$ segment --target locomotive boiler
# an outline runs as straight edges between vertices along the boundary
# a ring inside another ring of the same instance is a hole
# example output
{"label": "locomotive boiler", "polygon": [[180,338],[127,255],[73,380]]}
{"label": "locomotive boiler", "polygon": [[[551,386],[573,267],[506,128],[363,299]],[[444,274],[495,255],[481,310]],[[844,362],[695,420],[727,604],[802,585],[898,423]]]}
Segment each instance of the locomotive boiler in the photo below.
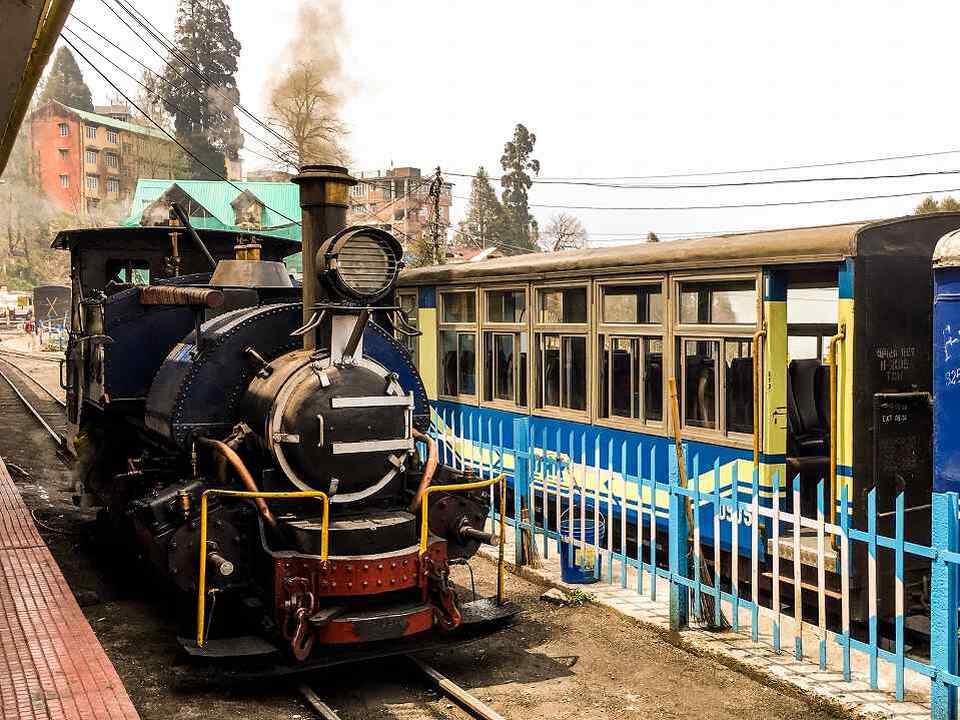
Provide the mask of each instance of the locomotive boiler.
{"label": "locomotive boiler", "polygon": [[[166,267],[190,270],[144,285],[116,281],[74,303],[75,322],[68,355],[69,413],[77,425],[77,499],[84,504],[104,507],[114,532],[131,532],[139,554],[172,582],[185,601],[183,644],[192,654],[213,657],[279,654],[305,664],[324,662],[326,646],[392,642],[511,614],[503,602],[462,600],[450,579],[450,564],[466,562],[482,543],[498,542],[497,535],[484,530],[496,478],[474,478],[438,464],[436,445],[429,435],[430,411],[423,383],[397,335],[411,332],[395,302],[395,285],[402,262],[402,247],[389,233],[372,227],[346,227],[347,192],[355,181],[339,166],[307,166],[297,177],[303,215],[303,284],[298,288],[277,259],[265,259],[267,239],[239,238],[232,259],[209,252],[201,233],[184,227],[192,245],[174,244],[182,256]],[[75,288],[83,264],[74,260]]]}

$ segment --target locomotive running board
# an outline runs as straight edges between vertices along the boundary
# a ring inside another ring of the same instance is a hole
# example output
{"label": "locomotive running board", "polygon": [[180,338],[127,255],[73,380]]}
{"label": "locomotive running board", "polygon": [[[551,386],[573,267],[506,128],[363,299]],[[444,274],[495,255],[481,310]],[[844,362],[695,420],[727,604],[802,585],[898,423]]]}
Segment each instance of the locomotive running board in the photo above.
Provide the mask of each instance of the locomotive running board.
{"label": "locomotive running board", "polygon": [[373,642],[356,645],[342,645],[316,646],[316,651],[324,655],[308,662],[293,664],[282,650],[262,637],[242,636],[208,640],[203,648],[198,648],[194,638],[178,637],[179,643],[188,656],[202,662],[217,663],[220,677],[224,679],[234,678],[240,680],[252,677],[279,676],[303,673],[322,668],[430,650],[449,648],[484,637],[496,625],[510,620],[520,613],[520,607],[508,602],[499,606],[493,598],[481,598],[461,604],[462,624],[455,630],[448,633],[436,630],[405,639]]}

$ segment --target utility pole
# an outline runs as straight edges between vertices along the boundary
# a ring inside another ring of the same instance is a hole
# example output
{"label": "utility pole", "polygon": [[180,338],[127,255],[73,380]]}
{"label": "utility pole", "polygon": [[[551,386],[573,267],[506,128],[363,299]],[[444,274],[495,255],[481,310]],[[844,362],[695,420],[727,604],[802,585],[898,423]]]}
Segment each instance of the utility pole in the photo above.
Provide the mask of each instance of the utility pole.
{"label": "utility pole", "polygon": [[434,262],[437,264],[444,264],[446,253],[445,242],[441,243],[440,201],[443,185],[443,180],[440,167],[438,166],[435,171],[434,177],[429,188],[429,195],[432,199],[434,224],[433,233],[433,248]]}

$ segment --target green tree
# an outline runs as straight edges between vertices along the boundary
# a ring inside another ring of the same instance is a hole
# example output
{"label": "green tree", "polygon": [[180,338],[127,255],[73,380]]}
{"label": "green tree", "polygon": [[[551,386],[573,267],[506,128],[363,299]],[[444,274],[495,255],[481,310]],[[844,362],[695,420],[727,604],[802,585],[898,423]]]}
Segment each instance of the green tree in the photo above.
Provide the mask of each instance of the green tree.
{"label": "green tree", "polygon": [[960,211],[960,202],[951,196],[947,196],[938,202],[931,196],[927,196],[915,209],[914,214],[919,215],[947,211]]}
{"label": "green tree", "polygon": [[516,125],[512,139],[505,144],[500,163],[504,173],[501,179],[503,188],[502,201],[505,218],[505,230],[503,240],[511,245],[513,250],[525,249],[535,252],[538,248],[539,232],[536,219],[531,216],[529,211],[528,192],[533,183],[528,173],[538,174],[540,170],[540,162],[532,157],[537,137],[521,124]]}
{"label": "green tree", "polygon": [[239,97],[235,75],[241,45],[233,34],[229,10],[225,0],[178,0],[176,23],[176,50],[172,52],[166,73],[169,89],[167,96],[168,106],[174,116],[174,125],[177,137],[199,160],[191,159],[189,174],[195,179],[211,179],[215,177],[204,165],[221,175],[226,175],[226,159],[235,160],[244,141],[235,112]]}
{"label": "green tree", "polygon": [[469,202],[465,219],[460,223],[456,238],[458,244],[472,246],[482,249],[499,244],[504,231],[504,210],[496,195],[485,169],[480,166],[472,183]]}
{"label": "green tree", "polygon": [[44,104],[49,101],[54,100],[74,108],[92,112],[94,108],[91,91],[86,84],[79,66],[73,54],[68,47],[62,46],[58,51],[40,97],[40,104]]}

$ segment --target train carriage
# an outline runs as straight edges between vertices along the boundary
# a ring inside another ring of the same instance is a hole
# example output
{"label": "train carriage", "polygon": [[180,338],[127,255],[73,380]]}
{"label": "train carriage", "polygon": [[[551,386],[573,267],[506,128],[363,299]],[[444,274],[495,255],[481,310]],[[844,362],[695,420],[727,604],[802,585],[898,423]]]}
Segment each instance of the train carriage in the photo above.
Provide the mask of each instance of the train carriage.
{"label": "train carriage", "polygon": [[[906,540],[929,543],[931,471],[931,257],[938,238],[960,226],[960,213],[941,213],[880,221],[722,236],[706,239],[535,254],[407,270],[400,276],[399,304],[423,334],[410,343],[431,398],[436,426],[457,439],[449,447],[468,465],[495,446],[513,448],[512,419],[530,416],[533,451],[540,457],[563,458],[588,497],[652,465],[666,468],[673,443],[667,380],[677,379],[682,440],[699,461],[699,490],[709,494],[718,475],[721,495],[750,501],[754,462],[759,471],[760,502],[769,506],[775,495],[785,510],[792,509],[791,479],[799,476],[801,513],[816,516],[818,481],[824,480],[826,522],[834,522],[846,487],[853,526],[864,527],[867,491],[876,487],[881,532],[891,536],[896,494],[906,491]],[[746,511],[737,516],[738,538],[725,529],[719,541],[725,553],[749,549],[752,518]],[[865,619],[866,550],[853,556],[854,616]],[[801,538],[803,580],[816,587],[816,536]],[[828,596],[840,593],[834,548],[825,550]],[[701,539],[713,544],[712,504],[703,501],[699,509]],[[929,565],[906,568],[909,587],[921,599]],[[791,543],[781,546],[781,581],[793,583]],[[769,553],[770,526],[764,518],[759,529],[763,566]],[[657,498],[657,516],[666,524],[667,497]],[[893,564],[880,561],[880,582],[892,577]],[[547,476],[533,478],[550,493],[555,487]],[[556,516],[537,519],[555,531]],[[503,465],[511,470],[514,459],[506,450]],[[584,472],[586,466],[611,468],[605,472]],[[881,616],[893,614],[881,597]],[[630,523],[638,521],[627,503]]]}

